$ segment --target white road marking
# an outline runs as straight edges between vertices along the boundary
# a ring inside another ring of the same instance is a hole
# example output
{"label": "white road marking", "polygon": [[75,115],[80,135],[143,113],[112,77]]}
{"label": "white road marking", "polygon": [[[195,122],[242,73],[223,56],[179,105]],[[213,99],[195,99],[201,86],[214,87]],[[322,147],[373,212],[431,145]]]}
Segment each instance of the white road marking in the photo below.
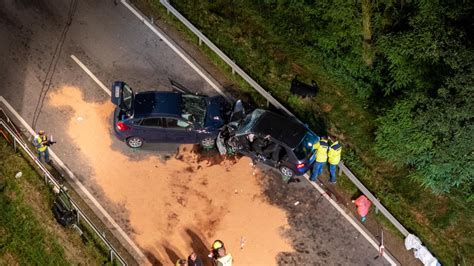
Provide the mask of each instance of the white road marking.
{"label": "white road marking", "polygon": [[88,68],[75,56],[73,55],[69,56],[89,75],[97,84],[100,88],[102,88],[110,97],[111,95],[111,90],[106,87]]}
{"label": "white road marking", "polygon": [[[202,77],[220,94],[227,98],[228,98],[217,85],[210,80],[200,69],[196,66],[176,47],[162,34],[149,22],[125,0],[121,0],[122,4],[125,6],[136,16],[150,29],[170,47],[176,53],[189,65]],[[344,218],[348,221],[366,238],[368,242],[378,250],[379,250],[379,247],[375,241],[346,213],[344,211],[339,205],[326,194],[325,194],[324,190],[314,183],[309,181],[317,190],[325,196],[325,197],[331,204],[334,207],[342,214]],[[389,256],[385,252],[383,256],[392,264],[390,265],[399,265]],[[309,176],[305,175],[308,180]]]}
{"label": "white road marking", "polygon": [[161,33],[146,19],[125,0],[121,0],[122,4],[126,7],[136,16],[151,30],[161,39],[180,57],[193,69],[215,90],[224,97],[228,100],[230,100],[229,96],[228,96],[221,90],[217,84],[216,84],[197,66],[177,47]]}
{"label": "white road marking", "polygon": [[[341,213],[344,218],[350,222],[352,226],[356,228],[378,252],[379,250],[379,246],[365,230],[364,230],[340,207],[338,203],[333,200],[318,184],[309,180],[309,176],[310,175],[306,174],[304,176],[312,186],[316,188],[324,197],[326,199],[330,202],[333,207]],[[389,252],[385,252],[384,251],[383,256],[391,265],[400,265],[396,262],[387,254]]]}
{"label": "white road marking", "polygon": [[[55,161],[55,163],[65,170],[69,176],[80,189],[94,205],[100,212],[112,225],[125,240],[134,250],[138,254],[142,260],[142,262],[148,262],[147,258],[134,242],[130,238],[108,213],[93,196],[75,176],[74,174],[62,161],[54,152],[51,147],[49,149],[51,158]],[[0,100],[7,108],[20,122],[28,131],[32,136],[36,135],[35,131],[31,127],[1,95]]]}

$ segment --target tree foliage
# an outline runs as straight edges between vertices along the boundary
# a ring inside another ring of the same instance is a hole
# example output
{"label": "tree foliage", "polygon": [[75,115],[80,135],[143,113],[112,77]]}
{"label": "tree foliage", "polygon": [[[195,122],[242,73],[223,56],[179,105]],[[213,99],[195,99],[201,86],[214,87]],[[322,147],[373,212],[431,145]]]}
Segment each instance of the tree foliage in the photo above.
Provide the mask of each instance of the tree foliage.
{"label": "tree foliage", "polygon": [[[192,7],[185,10],[198,13],[192,17],[202,20],[218,20],[207,30],[217,42],[226,35],[225,29],[234,26],[218,27],[219,23],[237,23],[244,26],[236,33],[247,38],[236,36],[235,47],[227,52],[231,54],[245,46],[256,50],[269,48],[278,50],[279,42],[285,42],[285,47],[293,47],[284,51],[296,56],[308,58],[321,64],[335,78],[343,83],[378,114],[375,147],[379,154],[400,166],[407,166],[412,169],[411,176],[436,192],[446,193],[454,189],[473,201],[473,156],[474,152],[473,131],[473,69],[474,53],[472,44],[474,25],[473,1],[427,0],[362,0],[358,1],[336,0],[321,1],[311,0],[236,0],[189,1],[175,1],[175,5]],[[254,65],[250,62],[247,66],[250,73],[257,65],[270,73],[278,65],[262,62]],[[249,19],[262,19],[267,28],[244,27]],[[259,17],[240,17],[242,8],[255,10]],[[264,31],[271,31],[271,36],[280,36],[277,40],[266,40]],[[198,23],[205,26],[211,23]]]}
{"label": "tree foliage", "polygon": [[448,3],[433,1],[426,2],[422,1],[409,5],[409,15],[397,23],[405,26],[392,25],[390,31],[379,37],[377,44],[386,63],[390,79],[384,88],[386,94],[402,91],[392,107],[388,106],[387,112],[378,119],[380,124],[377,133],[376,146],[379,153],[399,164],[412,166],[414,171],[411,175],[436,192],[448,192],[454,187],[469,200],[474,200],[472,196],[474,182],[474,124],[474,79],[473,62],[474,56],[472,44],[473,8],[465,3]]}

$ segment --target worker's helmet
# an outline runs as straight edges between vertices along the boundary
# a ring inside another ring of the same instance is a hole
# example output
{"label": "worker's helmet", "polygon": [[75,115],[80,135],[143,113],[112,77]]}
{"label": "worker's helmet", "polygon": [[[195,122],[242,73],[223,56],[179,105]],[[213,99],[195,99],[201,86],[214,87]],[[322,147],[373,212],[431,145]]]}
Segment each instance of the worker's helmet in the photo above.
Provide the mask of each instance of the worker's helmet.
{"label": "worker's helmet", "polygon": [[41,135],[45,134],[45,131],[44,130],[40,130],[39,129],[38,134]]}
{"label": "worker's helmet", "polygon": [[212,246],[212,248],[215,250],[217,250],[225,245],[224,244],[223,242],[219,240],[215,240]]}

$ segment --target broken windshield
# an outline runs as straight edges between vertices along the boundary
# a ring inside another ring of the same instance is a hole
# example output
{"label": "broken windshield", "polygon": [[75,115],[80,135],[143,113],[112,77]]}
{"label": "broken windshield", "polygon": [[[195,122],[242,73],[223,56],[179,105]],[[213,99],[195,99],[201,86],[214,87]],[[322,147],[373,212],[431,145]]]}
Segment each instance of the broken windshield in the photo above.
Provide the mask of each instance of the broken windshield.
{"label": "broken windshield", "polygon": [[203,127],[206,115],[206,109],[207,105],[204,97],[200,96],[193,95],[187,94],[182,94],[183,106],[183,110],[182,117],[193,124],[198,126]]}
{"label": "broken windshield", "polygon": [[251,114],[247,115],[240,125],[238,131],[237,129],[236,135],[244,135],[250,132],[251,132],[252,129],[256,122],[261,116],[265,111],[261,109],[255,109]]}

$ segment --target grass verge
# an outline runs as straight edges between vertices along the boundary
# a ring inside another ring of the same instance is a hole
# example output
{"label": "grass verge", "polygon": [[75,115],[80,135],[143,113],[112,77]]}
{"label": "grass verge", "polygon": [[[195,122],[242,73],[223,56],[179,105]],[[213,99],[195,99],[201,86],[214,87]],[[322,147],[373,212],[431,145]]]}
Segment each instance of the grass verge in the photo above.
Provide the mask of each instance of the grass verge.
{"label": "grass verge", "polygon": [[[13,265],[28,265],[32,264],[43,265],[68,265],[72,264],[93,265],[104,264],[107,260],[107,252],[103,252],[94,241],[85,241],[86,232],[82,237],[72,229],[66,229],[60,226],[52,216],[51,208],[54,196],[42,179],[22,156],[22,154],[14,151],[4,138],[0,138],[0,250],[0,264]],[[21,171],[23,176],[15,179],[15,175]]]}

